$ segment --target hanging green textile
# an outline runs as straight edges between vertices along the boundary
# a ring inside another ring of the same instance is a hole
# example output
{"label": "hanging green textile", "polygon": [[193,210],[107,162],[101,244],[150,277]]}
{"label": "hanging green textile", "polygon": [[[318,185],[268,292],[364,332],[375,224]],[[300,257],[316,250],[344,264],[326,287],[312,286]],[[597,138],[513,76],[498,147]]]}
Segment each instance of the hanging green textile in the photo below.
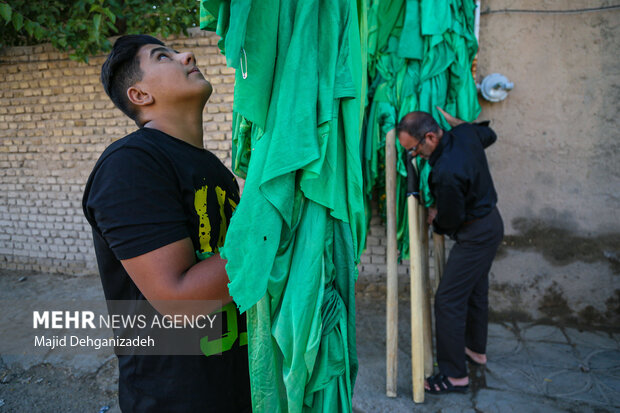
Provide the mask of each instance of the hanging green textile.
{"label": "hanging green textile", "polygon": [[[368,12],[369,39],[368,44],[368,72],[369,78],[367,119],[362,148],[362,153],[367,215],[372,197],[377,196],[380,215],[385,219],[385,136],[403,116],[412,111],[425,111],[431,113],[443,129],[450,130],[449,126],[435,107],[439,106],[457,117],[467,121],[475,120],[480,111],[475,83],[471,73],[471,66],[477,50],[477,44],[474,34],[474,21],[475,1],[469,0],[371,0]],[[397,237],[402,259],[409,256],[406,203],[406,171],[404,151],[397,141],[397,226]],[[425,160],[418,158],[421,200],[427,208],[434,203],[428,187],[428,178],[430,167]]]}
{"label": "hanging green textile", "polygon": [[249,355],[253,410],[257,412],[302,412],[350,411],[356,372],[354,285],[366,231],[360,153],[360,141],[365,89],[365,2],[361,0],[245,1],[203,0],[201,6],[201,28],[216,31],[221,37],[219,44],[230,66],[236,68],[233,113],[233,172],[246,179],[242,197],[229,226],[226,242],[220,253],[228,260],[229,291],[242,312],[247,310]]}

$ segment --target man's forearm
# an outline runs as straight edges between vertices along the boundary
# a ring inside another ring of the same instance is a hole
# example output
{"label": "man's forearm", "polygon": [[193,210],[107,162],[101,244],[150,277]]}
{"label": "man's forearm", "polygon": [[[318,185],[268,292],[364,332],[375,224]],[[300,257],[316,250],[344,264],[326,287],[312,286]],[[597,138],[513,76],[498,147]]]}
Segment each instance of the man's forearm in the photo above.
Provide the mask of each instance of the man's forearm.
{"label": "man's forearm", "polygon": [[443,110],[443,109],[438,106],[435,107],[442,113],[442,114],[450,126],[453,127],[457,126],[466,122],[462,120],[457,118],[456,118]]}
{"label": "man's forearm", "polygon": [[125,269],[142,293],[150,302],[195,300],[220,302],[225,304],[231,301],[227,286],[229,281],[225,269],[226,261],[217,254],[200,262],[196,262],[193,245],[188,237],[134,258],[121,261]]}
{"label": "man's forearm", "polygon": [[222,259],[218,253],[202,261],[198,262],[188,269],[185,273],[178,276],[177,289],[176,294],[186,300],[221,300],[224,304],[230,302],[232,299],[229,294],[227,285],[229,280],[225,270],[226,260]]}

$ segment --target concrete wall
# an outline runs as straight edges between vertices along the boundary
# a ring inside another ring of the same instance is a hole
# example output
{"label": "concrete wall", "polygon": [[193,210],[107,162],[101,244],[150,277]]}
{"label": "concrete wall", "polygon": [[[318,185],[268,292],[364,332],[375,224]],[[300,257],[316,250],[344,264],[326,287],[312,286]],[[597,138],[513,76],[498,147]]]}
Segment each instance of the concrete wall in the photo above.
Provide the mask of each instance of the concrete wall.
{"label": "concrete wall", "polygon": [[[499,198],[499,205],[504,218],[507,237],[492,270],[491,306],[494,310],[512,312],[538,317],[562,318],[571,317],[587,323],[618,324],[620,318],[620,138],[618,121],[620,102],[620,10],[575,14],[533,14],[511,13],[485,14],[481,15],[478,77],[499,71],[516,84],[507,99],[499,103],[482,101],[482,118],[490,119],[499,137],[498,142],[487,151]],[[609,5],[613,2],[573,1],[569,2],[497,0],[483,3],[482,9],[573,9]]]}
{"label": "concrete wall", "polygon": [[[481,18],[478,81],[485,75],[499,71],[515,83],[515,88],[501,104],[482,101],[482,118],[491,119],[500,139],[487,151],[508,235],[491,272],[491,310],[500,313],[511,313],[526,318],[564,318],[611,326],[620,321],[620,181],[618,119],[620,72],[620,10],[575,14],[484,14]],[[82,215],[80,205],[83,186],[96,159],[105,146],[135,128],[108,100],[101,87],[97,75],[104,56],[93,57],[89,64],[74,63],[48,46],[10,48],[0,51],[0,145],[0,268],[79,274],[96,271],[89,227]],[[214,86],[214,93],[205,110],[205,133],[208,147],[230,166],[230,131],[233,85],[233,76],[216,46],[217,36],[194,30],[189,38],[167,39],[177,49],[194,49],[198,63]],[[361,260],[359,286],[366,290],[385,289],[385,228],[374,214],[368,240],[368,249]],[[482,3],[482,10],[578,8],[612,4],[578,0],[569,3],[499,0]],[[399,267],[404,298],[407,287],[407,261]]]}

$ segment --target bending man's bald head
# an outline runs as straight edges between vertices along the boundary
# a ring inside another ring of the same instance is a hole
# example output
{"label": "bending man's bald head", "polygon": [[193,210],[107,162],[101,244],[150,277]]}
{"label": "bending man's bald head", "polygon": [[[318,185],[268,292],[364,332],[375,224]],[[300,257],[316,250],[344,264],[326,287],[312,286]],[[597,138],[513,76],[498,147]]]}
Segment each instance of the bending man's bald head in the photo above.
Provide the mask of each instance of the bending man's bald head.
{"label": "bending man's bald head", "polygon": [[440,128],[438,124],[435,120],[429,113],[420,111],[415,111],[407,114],[401,119],[396,128],[397,134],[401,132],[405,132],[419,141],[423,138],[426,133],[433,132],[439,135]]}

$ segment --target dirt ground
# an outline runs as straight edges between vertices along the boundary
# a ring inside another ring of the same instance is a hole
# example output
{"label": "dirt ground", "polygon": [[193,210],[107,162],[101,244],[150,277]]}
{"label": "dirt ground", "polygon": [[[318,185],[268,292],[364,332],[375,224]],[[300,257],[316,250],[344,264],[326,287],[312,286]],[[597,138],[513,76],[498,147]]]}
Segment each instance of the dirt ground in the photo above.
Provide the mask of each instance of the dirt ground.
{"label": "dirt ground", "polygon": [[26,369],[13,366],[9,369],[0,358],[0,399],[4,405],[0,407],[0,412],[17,412],[21,413],[44,412],[104,412],[108,409],[117,405],[117,363],[115,357],[106,362],[97,372],[84,374],[80,372],[50,364],[39,364]]}
{"label": "dirt ground", "polygon": [[[596,331],[588,332],[568,326],[546,326],[493,316],[489,338],[497,363],[486,370],[473,370],[470,395],[464,396],[427,396],[424,406],[412,403],[408,288],[402,284],[399,296],[399,356],[398,398],[392,399],[385,397],[385,288],[382,284],[359,281],[356,288],[358,358],[360,365],[354,398],[354,413],[405,412],[418,409],[428,411],[511,411],[515,403],[531,403],[532,408],[519,411],[553,411],[606,412],[620,406],[620,386],[611,397],[599,394],[596,385],[575,392],[575,400],[571,400],[572,394],[557,396],[536,381],[557,374],[556,382],[566,375],[567,366],[575,366],[574,374],[589,375],[582,380],[594,383],[601,374],[609,374],[613,385],[620,380],[614,372],[619,371],[620,331]],[[23,356],[14,351],[11,355],[0,351],[0,413],[11,412],[27,413],[70,412],[118,413],[117,388],[118,384],[116,356],[106,352],[92,356],[70,354],[64,358],[48,354],[41,356]],[[0,270],[0,311],[11,313],[1,306],[16,300],[40,300],[45,303],[53,297],[64,300],[74,298],[103,299],[99,278],[95,275],[81,277]],[[514,383],[502,379],[507,374],[511,374],[524,366],[529,366],[525,376],[534,384],[526,388],[514,387]],[[568,358],[561,356],[555,361],[536,366],[538,358],[532,354],[547,354],[551,361],[555,356],[549,355],[548,345],[567,352]],[[10,323],[0,319],[0,349],[6,348],[7,340],[17,336]],[[606,351],[604,360],[588,366],[587,362],[601,356],[601,351]],[[569,343],[560,344],[555,341],[566,336]],[[531,367],[539,371],[532,375]]]}
{"label": "dirt ground", "polygon": [[[117,405],[117,361],[113,354],[102,354],[94,358],[79,354],[69,359],[50,356],[9,354],[3,353],[0,357],[0,413],[11,412],[105,412]],[[75,298],[84,299],[104,299],[98,276],[94,275],[81,277],[43,274],[30,272],[0,270],[0,308],[17,300],[40,300],[48,303],[51,299],[64,300]],[[18,337],[17,329],[10,330],[10,324],[4,323],[0,331],[1,348],[5,348],[9,341]]]}

